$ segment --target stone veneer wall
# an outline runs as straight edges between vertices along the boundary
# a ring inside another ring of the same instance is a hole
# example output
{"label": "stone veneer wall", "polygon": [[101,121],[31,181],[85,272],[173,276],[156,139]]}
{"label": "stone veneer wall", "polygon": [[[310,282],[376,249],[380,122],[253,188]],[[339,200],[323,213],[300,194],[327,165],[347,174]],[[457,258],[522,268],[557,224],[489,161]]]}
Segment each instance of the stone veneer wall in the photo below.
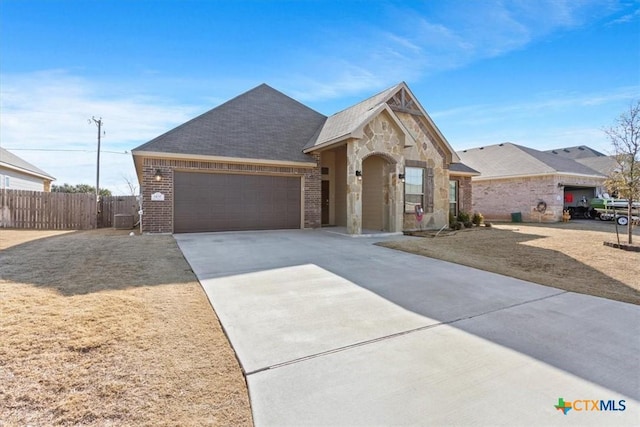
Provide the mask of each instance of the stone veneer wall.
{"label": "stone veneer wall", "polygon": [[[173,233],[173,170],[200,172],[228,172],[252,174],[277,174],[302,176],[304,197],[304,220],[303,227],[308,228],[315,228],[320,227],[321,215],[321,178],[319,166],[311,168],[240,164],[191,160],[179,160],[147,158],[143,161],[142,185],[142,207],[143,211],[142,224],[143,232],[152,233]],[[151,195],[157,192],[164,193],[164,201],[151,201]],[[154,177],[157,169],[161,171],[162,181],[155,181]],[[317,164],[319,160],[319,155],[314,155]]]}
{"label": "stone veneer wall", "polygon": [[[362,181],[359,181],[355,175],[356,170],[363,170],[363,160],[372,155],[377,155],[383,158],[390,164],[385,167],[385,173],[391,173],[394,177],[385,195],[385,208],[388,214],[389,231],[401,231],[402,223],[398,213],[402,203],[402,188],[396,176],[401,170],[404,162],[403,155],[403,145],[400,132],[385,113],[374,118],[363,130],[364,134],[363,138],[347,142],[347,231],[351,234],[361,234],[362,228]],[[366,171],[363,171],[363,179],[366,179]]]}
{"label": "stone veneer wall", "polygon": [[[548,175],[539,177],[529,177],[489,180],[472,180],[473,192],[473,210],[482,213],[487,220],[498,220],[511,221],[511,213],[521,212],[524,222],[556,222],[561,220],[564,203],[564,189],[558,184],[600,187],[604,179],[585,177],[574,177],[555,175]],[[541,216],[535,209],[540,201],[544,201],[547,205],[546,212]]]}
{"label": "stone veneer wall", "polygon": [[[362,170],[362,161],[370,155],[376,155],[386,158],[389,163],[386,170],[392,177],[385,195],[386,204],[389,214],[389,231],[397,231],[421,228],[438,228],[448,223],[448,206],[449,170],[444,168],[445,160],[433,141],[433,136],[426,134],[424,126],[420,126],[414,117],[407,113],[396,112],[397,116],[416,141],[415,145],[405,148],[404,136],[386,113],[382,113],[363,128],[364,135],[362,139],[349,141],[347,145],[347,163],[348,167],[347,186],[347,229],[350,234],[361,234],[362,211],[361,194],[362,186],[355,176],[355,170]],[[397,174],[404,170],[405,160],[423,161],[434,173],[434,212],[425,212],[421,225],[417,223],[414,213],[404,213],[404,188],[397,178]]]}
{"label": "stone veneer wall", "polygon": [[[449,171],[445,166],[446,163],[441,150],[436,145],[434,136],[426,133],[426,127],[419,125],[416,117],[406,113],[394,112],[416,141],[415,146],[404,149],[405,159],[422,161],[426,161],[427,167],[433,168],[434,174],[434,207],[433,212],[425,212],[421,223],[418,223],[414,213],[404,213],[404,229],[406,230],[439,228],[448,223],[449,201]],[[404,205],[402,208],[404,212]]]}

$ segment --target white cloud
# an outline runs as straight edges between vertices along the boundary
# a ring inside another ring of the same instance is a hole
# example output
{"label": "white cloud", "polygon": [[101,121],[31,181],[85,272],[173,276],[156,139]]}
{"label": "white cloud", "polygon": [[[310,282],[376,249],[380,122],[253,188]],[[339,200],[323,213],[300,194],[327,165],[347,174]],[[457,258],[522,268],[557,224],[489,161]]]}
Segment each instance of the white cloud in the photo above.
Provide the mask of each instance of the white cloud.
{"label": "white cloud", "polygon": [[[97,128],[93,122],[88,122],[91,117],[102,117],[104,133],[101,144],[100,186],[108,188],[117,193],[128,191],[123,175],[135,177],[131,155],[123,154],[194,116],[197,112],[195,107],[176,104],[158,98],[133,94],[116,96],[109,93],[122,92],[108,85],[98,85],[61,70],[55,70],[18,75],[2,75],[0,139],[3,148],[16,149],[13,153],[34,164],[57,178],[56,184],[68,183],[73,184],[84,183],[95,185],[96,172]],[[50,150],[80,150],[76,151],[54,151]]]}
{"label": "white cloud", "polygon": [[459,68],[480,60],[507,54],[541,40],[556,32],[574,29],[615,13],[618,7],[616,0],[545,0],[535,1],[525,0],[504,2],[505,1],[464,2],[462,7],[460,2],[429,2],[409,8],[401,4],[395,8],[388,8],[387,24],[382,28],[358,26],[348,33],[328,34],[324,39],[325,47],[299,58],[299,63],[293,64],[292,69],[303,69],[300,74],[284,81],[283,87],[295,89],[287,91],[304,101],[323,100],[354,95],[384,88],[403,80],[407,81],[421,79],[424,75]]}
{"label": "white cloud", "polygon": [[399,38],[419,47],[425,55],[445,56],[446,61],[440,62],[441,68],[437,68],[438,61],[429,62],[436,71],[461,66],[476,60],[505,54],[521,48],[554,32],[578,27],[591,20],[612,13],[612,7],[606,7],[614,2],[593,1],[551,0],[531,1],[523,0],[506,2],[500,1],[466,2],[462,8],[458,2],[443,2],[435,12],[431,11],[428,21],[418,9],[405,9],[397,12],[403,26],[394,30]]}
{"label": "white cloud", "polygon": [[640,8],[639,8],[630,13],[625,14],[613,20],[608,23],[610,25],[624,24],[627,23],[632,22],[640,18]]}

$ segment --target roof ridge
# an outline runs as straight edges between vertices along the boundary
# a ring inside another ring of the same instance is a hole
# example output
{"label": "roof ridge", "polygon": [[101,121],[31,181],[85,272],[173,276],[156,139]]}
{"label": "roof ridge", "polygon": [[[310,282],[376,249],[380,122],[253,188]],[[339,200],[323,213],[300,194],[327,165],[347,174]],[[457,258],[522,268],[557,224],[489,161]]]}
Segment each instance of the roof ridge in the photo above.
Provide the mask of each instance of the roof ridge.
{"label": "roof ridge", "polygon": [[206,155],[215,155],[221,157],[256,158],[271,160],[279,160],[309,162],[311,157],[302,152],[303,145],[316,131],[318,126],[326,120],[326,116],[295,99],[263,83],[215,107],[135,148],[132,153],[148,151],[181,154]]}
{"label": "roof ridge", "polygon": [[263,82],[256,86],[206,111],[187,121],[163,133],[141,145],[133,149],[133,151],[144,151],[144,147],[145,147],[161,139],[180,131],[196,122],[216,110],[224,108],[225,106],[238,100],[239,98],[249,96],[260,89],[266,89],[273,93],[276,93],[293,101],[310,111],[320,115],[325,116],[317,111],[295,99],[278,90]]}

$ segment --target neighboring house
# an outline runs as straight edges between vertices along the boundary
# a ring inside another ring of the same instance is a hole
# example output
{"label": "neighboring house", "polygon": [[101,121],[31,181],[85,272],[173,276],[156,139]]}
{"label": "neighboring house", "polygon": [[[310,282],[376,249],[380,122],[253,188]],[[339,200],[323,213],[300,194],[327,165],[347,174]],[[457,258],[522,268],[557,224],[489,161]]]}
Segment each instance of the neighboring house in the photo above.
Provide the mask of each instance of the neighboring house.
{"label": "neighboring house", "polygon": [[51,188],[51,182],[56,179],[47,173],[10,152],[0,147],[0,189],[20,190],[41,191],[50,192]]}
{"label": "neighboring house", "polygon": [[511,143],[503,143],[494,145],[459,151],[458,155],[463,163],[479,171],[481,175],[472,177],[473,195],[473,209],[482,213],[486,218],[494,220],[511,220],[514,214],[520,214],[524,221],[560,221],[563,209],[587,207],[590,199],[604,192],[604,182],[606,178],[603,174],[571,158],[548,152],[544,152]]}
{"label": "neighboring house", "polygon": [[[400,83],[328,118],[272,88],[263,84],[215,108],[132,150],[143,199],[143,232],[189,232],[299,228],[314,228],[322,226],[342,226],[351,234],[360,234],[365,230],[396,232],[409,229],[441,227],[447,223],[450,206],[460,209],[470,209],[470,180],[476,171],[455,165],[460,159],[404,82]],[[414,209],[419,205],[425,210],[419,223]],[[451,181],[455,182],[456,191],[450,196]]]}

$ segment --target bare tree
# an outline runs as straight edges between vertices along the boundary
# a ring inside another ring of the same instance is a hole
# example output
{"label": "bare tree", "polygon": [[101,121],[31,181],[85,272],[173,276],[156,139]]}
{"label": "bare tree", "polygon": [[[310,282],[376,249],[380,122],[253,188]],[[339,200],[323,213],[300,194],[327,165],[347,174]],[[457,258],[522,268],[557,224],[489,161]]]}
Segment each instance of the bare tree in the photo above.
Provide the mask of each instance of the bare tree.
{"label": "bare tree", "polygon": [[127,185],[129,189],[130,195],[135,196],[139,195],[138,194],[138,187],[136,184],[136,180],[132,178],[128,175],[123,174],[122,177],[126,182]]}
{"label": "bare tree", "polygon": [[621,114],[611,127],[604,129],[612,145],[614,154],[617,164],[616,170],[609,175],[606,185],[618,193],[619,197],[627,199],[628,203],[627,217],[629,220],[627,225],[628,229],[628,243],[632,245],[632,206],[634,201],[640,200],[640,100],[636,100],[630,105],[629,110]]}

